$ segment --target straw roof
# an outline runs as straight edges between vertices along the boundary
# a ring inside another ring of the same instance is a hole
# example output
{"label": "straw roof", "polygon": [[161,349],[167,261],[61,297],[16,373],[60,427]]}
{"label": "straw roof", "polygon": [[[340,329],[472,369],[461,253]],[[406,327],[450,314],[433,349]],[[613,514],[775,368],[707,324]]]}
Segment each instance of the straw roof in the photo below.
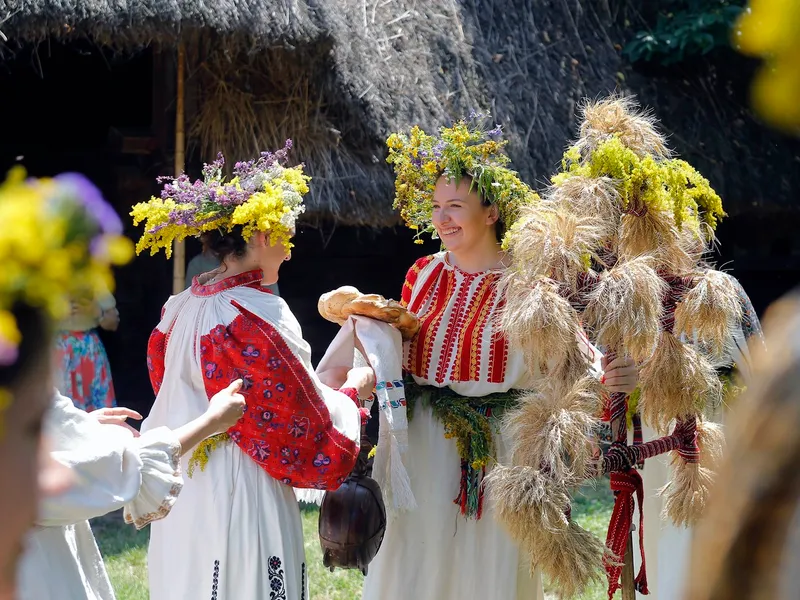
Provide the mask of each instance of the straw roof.
{"label": "straw roof", "polygon": [[[529,183],[540,184],[554,171],[567,141],[574,135],[576,109],[581,99],[620,89],[634,92],[656,111],[677,150],[712,180],[732,214],[757,208],[788,208],[793,199],[788,191],[800,184],[800,170],[792,168],[798,152],[797,142],[781,139],[756,122],[743,106],[749,63],[733,54],[715,62],[700,62],[681,80],[672,74],[638,74],[622,61],[619,49],[631,35],[625,24],[637,17],[628,0],[585,2],[542,0],[235,0],[128,0],[125,4],[108,0],[0,0],[0,19],[10,14],[2,29],[11,41],[40,42],[49,36],[64,39],[87,35],[100,43],[123,49],[157,42],[166,47],[184,39],[198,102],[188,127],[208,159],[220,148],[232,160],[281,143],[290,136],[314,181],[308,216],[313,220],[332,218],[341,224],[382,226],[398,222],[392,207],[392,172],[385,163],[384,138],[392,131],[418,124],[431,129],[475,108],[489,108],[506,130],[515,166]],[[760,170],[756,179],[744,165]]]}

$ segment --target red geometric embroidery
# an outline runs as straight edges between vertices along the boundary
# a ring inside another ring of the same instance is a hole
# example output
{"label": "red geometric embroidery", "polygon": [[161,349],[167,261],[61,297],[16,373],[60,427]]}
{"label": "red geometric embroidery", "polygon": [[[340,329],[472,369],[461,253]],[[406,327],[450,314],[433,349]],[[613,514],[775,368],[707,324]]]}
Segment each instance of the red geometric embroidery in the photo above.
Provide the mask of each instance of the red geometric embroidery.
{"label": "red geometric embroidery", "polygon": [[[460,333],[465,328],[465,315],[470,288],[476,276],[471,274],[460,273],[463,278],[458,284],[456,296],[449,322],[446,326],[444,342],[438,358],[438,363],[435,376],[435,382],[442,384],[445,380],[446,365],[450,364],[453,352]],[[467,352],[480,351],[480,345],[476,348],[469,348]],[[457,277],[453,271],[451,277],[457,281]]]}
{"label": "red geometric embroidery", "polygon": [[209,398],[239,377],[244,381],[243,394],[246,399],[247,409],[241,421],[228,432],[236,444],[274,478],[294,487],[324,489],[337,489],[353,469],[359,448],[356,444],[334,428],[327,408],[306,369],[274,327],[233,301],[240,313],[229,326],[219,325],[208,334],[201,337],[201,356],[206,392]]}
{"label": "red geometric embroidery", "polygon": [[[435,354],[434,343],[446,309],[448,302],[454,291],[455,278],[452,271],[436,268],[429,279],[423,285],[423,292],[427,292],[425,288],[433,289],[433,300],[426,312],[419,316],[420,328],[418,333],[411,343],[409,355],[411,363],[411,373],[421,377],[428,377],[431,367],[431,361]],[[439,280],[434,287],[432,281],[435,275]],[[412,306],[417,304],[418,295]]]}
{"label": "red geometric embroidery", "polygon": [[[488,380],[489,383],[502,383],[505,379],[505,373],[508,361],[509,347],[507,339],[497,327],[492,332],[490,346]],[[502,296],[496,306],[495,311],[496,316],[501,315],[505,305],[505,297]]]}
{"label": "red geometric embroidery", "polygon": [[418,259],[407,272],[401,294],[401,304],[407,308],[411,300],[412,293],[420,272],[432,261],[434,257],[432,254]]}
{"label": "red geometric embroidery", "polygon": [[457,354],[451,373],[451,381],[477,381],[480,377],[481,358],[483,351],[483,341],[487,324],[488,316],[490,314],[496,291],[496,283],[499,277],[495,275],[487,275],[478,283],[476,291],[472,296],[463,318],[463,325],[458,328]]}

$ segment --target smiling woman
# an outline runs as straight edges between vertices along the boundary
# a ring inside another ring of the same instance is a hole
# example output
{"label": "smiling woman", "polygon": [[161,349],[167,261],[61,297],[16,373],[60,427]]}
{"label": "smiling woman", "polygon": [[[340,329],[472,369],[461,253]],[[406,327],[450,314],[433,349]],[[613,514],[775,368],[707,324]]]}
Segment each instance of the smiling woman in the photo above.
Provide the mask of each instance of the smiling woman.
{"label": "smiling woman", "polygon": [[[437,598],[532,600],[544,598],[540,573],[496,520],[484,514],[482,479],[498,464],[509,460],[510,437],[500,431],[498,417],[517,402],[518,390],[530,389],[540,375],[527,369],[520,353],[514,352],[498,328],[505,301],[506,253],[502,244],[506,225],[512,224],[519,210],[539,197],[508,168],[499,129],[481,128],[482,115],[474,115],[433,137],[416,128],[408,136],[399,133],[389,137],[390,159],[396,170],[396,205],[411,229],[430,232],[441,240],[445,250],[418,260],[407,273],[401,296],[403,304],[420,319],[419,333],[404,347],[405,386],[409,412],[408,449],[403,458],[418,507],[390,518],[381,550],[370,566],[363,593],[364,600],[433,600]],[[588,373],[593,350],[588,343],[583,345]],[[378,443],[376,465],[387,448]]]}
{"label": "smiling woman", "polygon": [[475,188],[472,178],[466,177],[458,181],[443,175],[437,182],[433,194],[432,224],[447,250],[453,253],[456,264],[467,271],[479,271],[499,266],[503,257],[499,239],[501,227],[497,206],[482,199]]}

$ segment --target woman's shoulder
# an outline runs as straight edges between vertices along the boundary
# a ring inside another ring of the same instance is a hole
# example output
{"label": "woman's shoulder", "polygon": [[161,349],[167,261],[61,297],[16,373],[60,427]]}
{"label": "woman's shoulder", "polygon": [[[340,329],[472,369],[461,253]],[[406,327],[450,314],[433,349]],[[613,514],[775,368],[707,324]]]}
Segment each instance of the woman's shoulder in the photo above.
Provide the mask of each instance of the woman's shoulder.
{"label": "woman's shoulder", "polygon": [[413,273],[418,275],[421,272],[427,267],[440,263],[445,264],[445,252],[443,251],[433,254],[424,256],[417,259],[411,266],[408,271],[409,274]]}

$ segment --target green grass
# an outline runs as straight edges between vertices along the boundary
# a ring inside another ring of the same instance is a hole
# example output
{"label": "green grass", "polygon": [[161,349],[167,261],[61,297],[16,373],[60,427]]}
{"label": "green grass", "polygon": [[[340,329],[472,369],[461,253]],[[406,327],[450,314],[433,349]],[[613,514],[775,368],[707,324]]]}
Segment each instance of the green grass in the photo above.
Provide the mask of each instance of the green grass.
{"label": "green grass", "polygon": [[[120,513],[116,513],[93,521],[92,526],[105,561],[109,576],[116,591],[118,600],[148,600],[148,591],[146,558],[149,529],[138,532],[131,526],[124,525]],[[323,567],[320,547],[317,535],[318,508],[314,506],[303,507],[302,516],[308,569],[311,600],[360,600],[363,577],[359,572],[337,570],[332,573]],[[580,524],[604,539],[613,501],[606,482],[598,482],[597,488],[587,487],[574,499],[573,514]],[[596,584],[583,595],[580,600],[605,600],[605,583],[601,582]],[[546,582],[545,588],[548,598],[554,591]]]}

